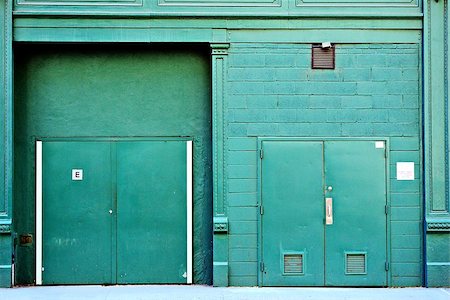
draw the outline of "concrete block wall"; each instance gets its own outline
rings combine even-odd
[[[420,44],[336,44],[336,70],[311,70],[311,44],[232,44],[229,50],[228,63],[225,123],[227,141],[226,146],[227,201],[229,218],[229,284],[237,286],[257,285],[258,257],[257,189],[258,173],[257,137],[267,136],[276,137],[390,137],[390,178],[388,187],[391,204],[390,224],[391,286],[420,286],[422,282],[422,237],[421,136],[421,120]],[[415,181],[396,181],[395,163],[400,161],[414,161],[415,167]]]

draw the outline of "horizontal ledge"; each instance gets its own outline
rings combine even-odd
[[[12,219],[8,218],[0,218],[0,225],[11,225],[12,223]]]
[[[173,18],[185,17],[232,18],[278,18],[282,19],[291,18],[329,18],[331,17],[340,19],[345,18],[349,18],[356,19],[360,18],[364,19],[369,18],[396,18],[422,18],[424,13],[401,13],[401,14],[381,12],[367,13],[350,12],[346,13],[339,12],[321,13],[286,13],[286,11],[272,13],[250,12],[208,12],[158,12],[152,11],[142,12],[94,11],[48,11],[26,10],[16,10],[12,12],[14,16],[56,17],[62,16],[77,17],[88,17],[121,18],[128,18],[132,17],[137,18],[162,17]]]
[[[10,265],[0,265],[0,269],[10,269],[13,267]]]

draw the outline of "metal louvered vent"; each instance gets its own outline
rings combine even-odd
[[[315,44],[313,45],[312,46],[312,64],[311,64],[313,69],[335,69],[335,48],[332,44],[330,48],[324,48],[319,44]]]
[[[285,254],[284,257],[284,273],[287,274],[303,274],[303,254]]]
[[[348,274],[366,274],[367,270],[366,269],[366,255],[365,253],[349,254],[347,252],[346,257],[346,268],[345,273]]]

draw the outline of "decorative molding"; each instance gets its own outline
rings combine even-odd
[[[2,142],[3,149],[0,150],[3,167],[3,176],[0,180],[3,180],[2,185],[3,199],[4,203],[0,207],[0,216],[5,216],[7,217],[11,215],[12,199],[12,131],[12,48],[12,41],[13,37],[12,30],[12,0],[5,0],[3,8],[3,11],[0,12],[0,16],[3,16],[3,32],[1,37],[0,35],[0,52],[2,54],[0,66],[2,66],[2,72],[0,76],[1,84],[3,88],[0,97],[0,101],[2,102],[1,113],[3,116],[3,120],[2,127],[0,131]]]
[[[56,0],[16,0],[16,5],[19,6],[79,6],[143,6],[143,0],[60,0],[54,1]]]
[[[230,45],[225,43],[211,43],[212,67],[212,85],[213,129],[212,135],[213,143],[213,207],[214,215],[213,262],[214,266],[213,283],[214,286],[229,286],[229,269],[228,262],[229,258],[228,231],[228,220],[226,217],[227,213],[226,196],[227,191],[226,184],[227,173],[226,168],[227,155],[225,121],[226,102],[225,97],[226,90],[228,49]]]
[[[212,91],[213,113],[213,182],[214,216],[226,216],[225,201],[226,189],[225,178],[226,174],[225,169],[226,164],[224,153],[226,136],[224,126],[225,100],[225,90],[227,63],[227,59],[229,44],[219,43],[221,44],[211,44],[212,53]]]
[[[450,219],[449,221],[433,222],[427,222],[427,231],[433,231],[446,232],[450,232]]]
[[[444,117],[445,123],[444,127],[445,133],[444,132],[445,142],[445,208],[447,213],[450,213],[449,202],[449,149],[449,115],[448,92],[449,84],[448,71],[449,57],[448,53],[449,47],[448,42],[448,1],[444,1],[444,57]]]
[[[409,6],[413,6],[415,7],[419,5],[417,0],[397,0],[393,1],[385,0],[364,0],[366,1],[358,0],[296,0],[296,6],[335,6],[348,7],[348,6],[352,7],[357,6],[362,7],[371,6],[390,6],[388,7],[397,6],[402,6],[400,7]]]
[[[427,0],[425,8],[425,26],[424,31],[425,35],[424,48],[424,92],[425,128],[424,132],[425,140],[425,169],[426,213],[441,216],[449,214],[449,160],[448,153],[449,149],[448,126],[449,124],[448,105],[448,8],[447,1],[436,2],[431,0]]]
[[[282,7],[282,0],[158,0],[158,6],[181,6],[190,7],[194,6],[205,7]]]
[[[0,224],[0,234],[10,234],[11,232],[11,225],[9,224]]]

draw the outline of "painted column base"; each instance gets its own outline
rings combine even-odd
[[[12,277],[11,273],[12,269],[12,247],[11,228],[11,224],[0,223],[0,287],[12,287]]]
[[[229,285],[228,278],[228,262],[214,262],[213,265],[213,286],[218,287],[226,287]]]
[[[446,231],[441,232],[428,232],[427,235],[427,282],[429,287],[450,287],[450,247],[449,249],[450,241],[450,232]]]

